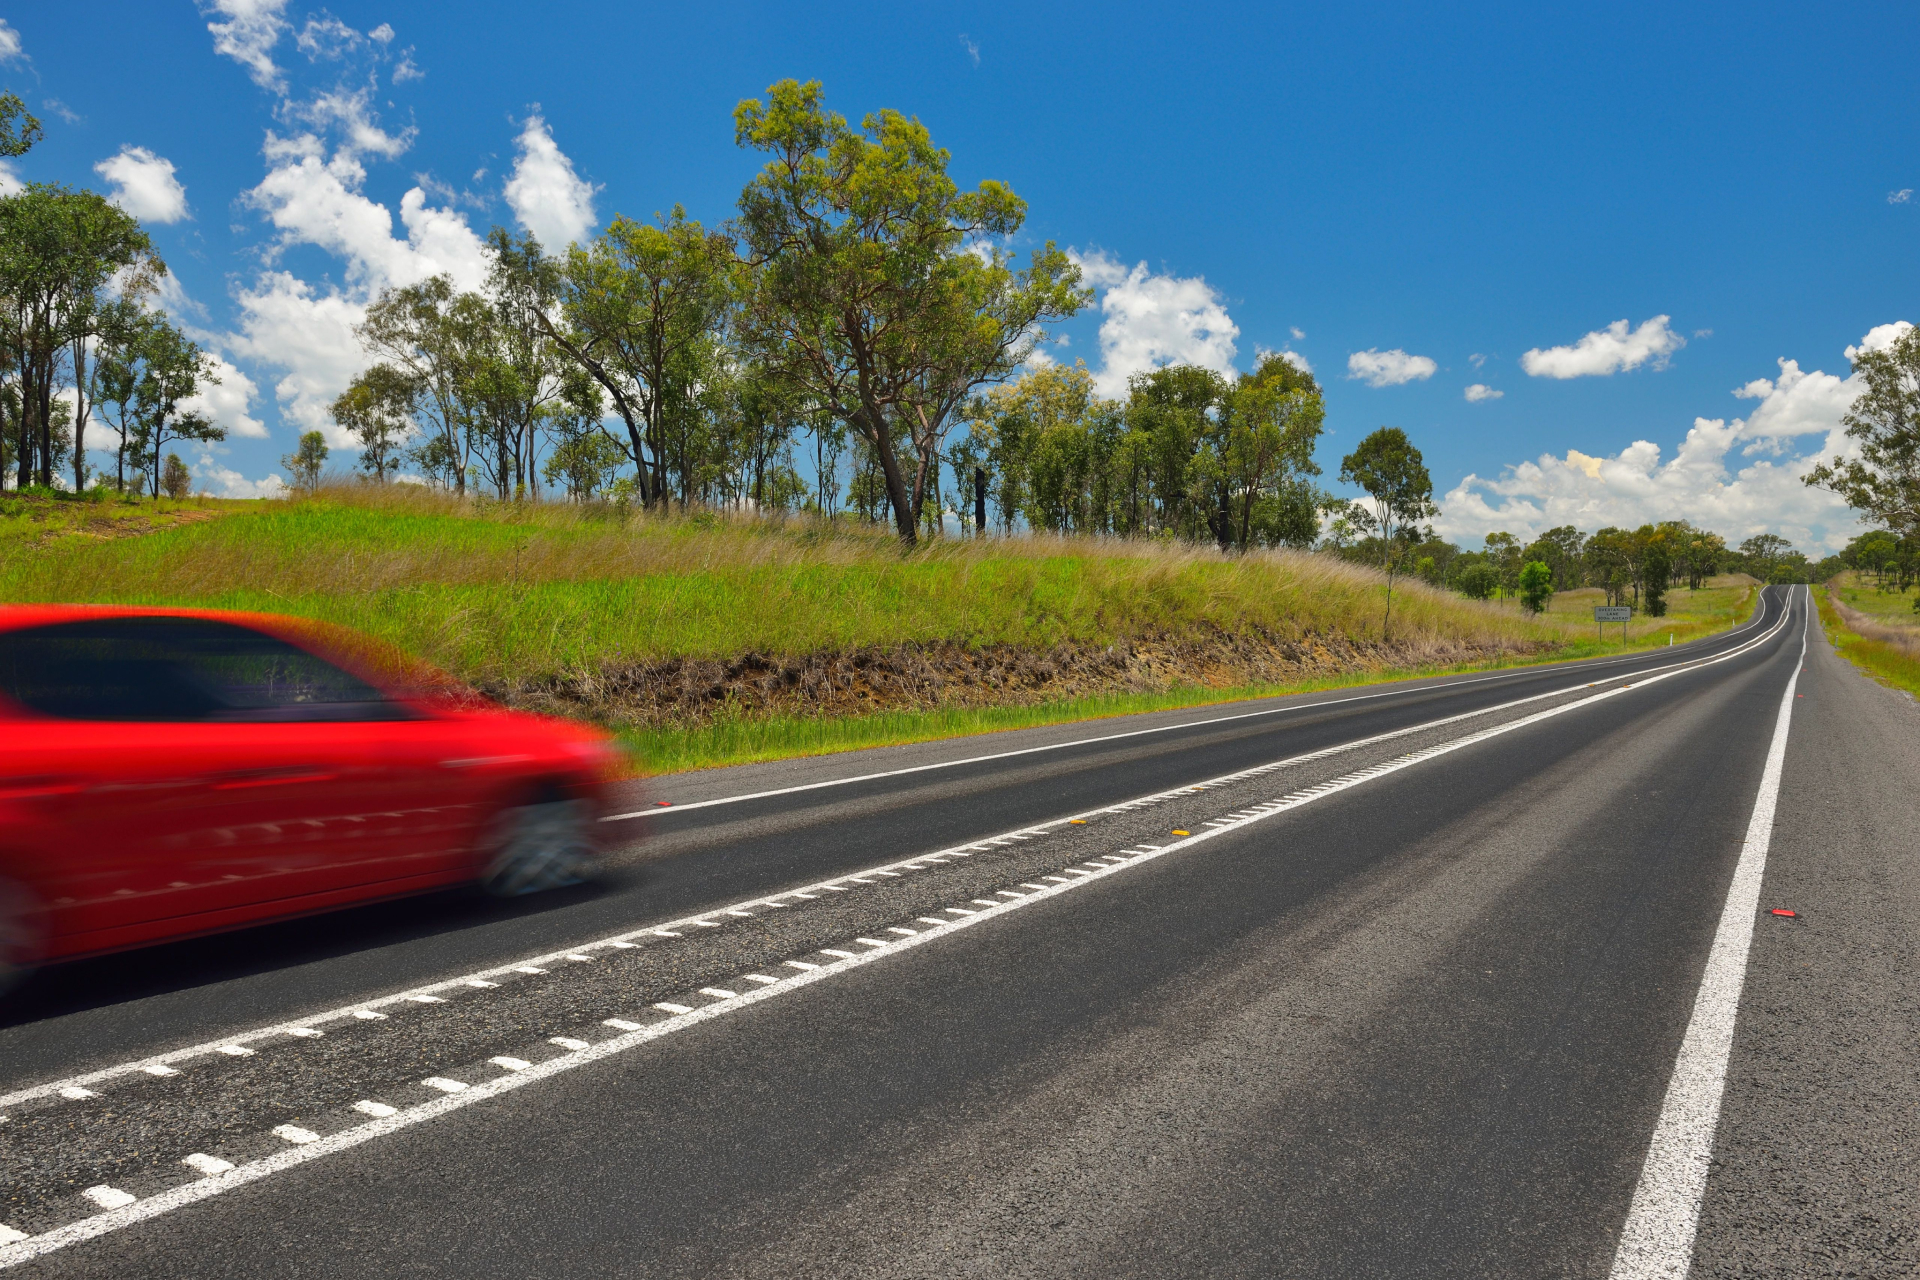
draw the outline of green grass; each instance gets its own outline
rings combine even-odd
[[[318,618],[380,635],[469,678],[563,672],[611,660],[807,653],[910,642],[1043,647],[1210,629],[1231,634],[1366,634],[1382,601],[1375,574],[1320,557],[1278,552],[1233,558],[1185,546],[1040,538],[941,541],[907,556],[881,531],[811,524],[642,517],[564,507],[461,506],[423,493],[350,491],[309,501],[262,503],[215,520],[110,543],[78,538],[0,547],[0,599],[126,602],[269,610]],[[1395,632],[1409,643],[1535,645],[1555,638],[1546,628],[1449,595],[1415,587],[1395,590]]]
[[[1920,629],[1886,627],[1869,618],[1857,624],[1878,633],[1868,636],[1849,628],[1835,605],[1836,594],[1843,604],[1860,612],[1849,597],[1849,589],[1873,595],[1880,594],[1848,581],[1854,576],[1850,572],[1816,592],[1820,616],[1828,638],[1838,652],[1871,677],[1891,687],[1920,697]],[[1914,638],[1908,641],[1905,633],[1911,633]]]
[[[1856,572],[1848,571],[1836,578],[1830,586],[1838,592],[1838,599],[1851,609],[1888,626],[1920,627],[1920,613],[1915,610],[1917,595],[1899,590],[1882,590]]]
[[[1366,669],[1288,686],[1187,687],[1014,706],[893,710],[846,718],[720,715],[700,724],[618,727],[651,769],[669,770],[897,743],[1461,669],[1462,654],[1495,655],[1478,666],[1620,653],[1620,642],[1593,638],[1589,601],[1563,596],[1546,618],[1525,618],[1512,603],[1479,603],[1403,580],[1394,586],[1393,647],[1377,648],[1385,587],[1376,572],[1326,557],[1282,551],[1230,556],[1181,544],[1058,538],[944,539],[906,555],[883,529],[817,522],[644,515],[617,508],[462,501],[403,487],[344,486],[301,501],[108,504],[27,499],[17,513],[0,505],[0,600],[141,603],[269,611],[341,624],[397,644],[462,678],[498,686],[678,658],[787,657],[914,644],[1006,645],[1032,650],[1170,637],[1260,636],[1280,643],[1334,639],[1361,645]],[[1637,627],[1633,649],[1719,630],[1743,617],[1753,592],[1730,584],[1685,602],[1657,634]],[[77,509],[105,508],[146,535],[122,538],[96,529]]]

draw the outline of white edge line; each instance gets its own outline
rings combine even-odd
[[[1297,793],[1230,827],[1213,828],[1085,876],[930,927],[885,949],[854,954],[783,980],[654,1024],[404,1110],[234,1168],[227,1172],[198,1179],[118,1209],[104,1211],[0,1249],[0,1270],[210,1198],[313,1160],[334,1154],[712,1020],[865,965],[878,962],[1166,856],[1429,760],[1683,673],[1675,670],[1636,683],[1619,685],[1578,700],[1489,728],[1350,774],[1331,785]],[[1727,660],[1732,652],[1700,665]]]
[[[1584,660],[1497,672],[1489,675],[1435,684],[1416,684],[1409,687],[1246,712],[965,758],[712,799],[660,806],[600,818],[601,822],[617,822],[738,803],[925,772],[1127,739],[1133,737],[1215,725],[1246,719],[1479,684],[1531,675],[1550,675],[1569,670],[1589,670],[1636,661],[1645,655],[1625,655],[1613,658]],[[1754,617],[1737,628],[1693,641],[1690,645],[1718,639],[1731,639],[1759,623],[1762,612],[1756,605]],[[1307,695],[1275,695],[1279,697],[1311,697]]]
[[[257,1029],[29,1087],[0,1096],[0,1109],[55,1094],[65,1088],[82,1087],[163,1065],[206,1056],[225,1044],[245,1044],[348,1018],[391,1005],[413,1002],[415,997],[451,989],[465,989],[470,981],[523,972],[527,968],[558,962],[572,952],[589,950],[656,934],[730,909],[724,907],[662,923],[643,925],[609,936],[383,996],[362,1000]],[[1577,691],[1590,685],[1582,683],[1326,747],[1206,780],[1214,784],[1237,781],[1326,758]],[[1634,687],[1732,659],[1765,642],[1784,627],[1790,614],[1785,612],[1769,631],[1721,654],[1652,668],[1616,690]],[[1150,804],[1183,795],[1199,784],[1183,784],[1118,804],[1108,804],[1040,824],[1017,828],[1005,834],[1042,834],[1076,819],[1111,814],[1123,807]],[[797,889],[761,895],[732,904],[735,909],[766,904],[773,898],[800,894],[860,875],[875,875],[925,859],[924,854],[829,878]],[[1183,847],[1172,843],[1163,849]]]
[[[1786,685],[1749,824],[1707,960],[1701,983],[1610,1270],[1610,1280],[1676,1280],[1689,1274],[1710,1165],[1781,782],[1798,677],[1805,664],[1812,605],[1809,590],[1801,654]]]

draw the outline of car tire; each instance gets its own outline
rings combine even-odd
[[[587,806],[575,802],[555,801],[514,807],[503,812],[497,822],[493,852],[480,879],[480,888],[492,897],[507,898],[583,883],[591,878],[596,867],[595,851],[589,838]]]
[[[44,952],[45,938],[43,914],[36,899],[27,890],[11,881],[0,877],[0,996],[7,994],[32,974]]]

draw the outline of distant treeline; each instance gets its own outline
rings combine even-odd
[[[1432,585],[1451,588],[1475,599],[1521,595],[1525,566],[1539,562],[1549,572],[1552,592],[1593,586],[1605,591],[1608,604],[1626,604],[1658,617],[1665,612],[1666,592],[1679,587],[1695,589],[1715,574],[1743,572],[1765,583],[1800,583],[1824,581],[1845,568],[1870,562],[1911,578],[1916,562],[1914,548],[1901,549],[1890,533],[1872,532],[1855,539],[1842,554],[1814,562],[1779,535],[1758,534],[1731,548],[1723,537],[1682,520],[1643,525],[1636,529],[1605,527],[1589,535],[1571,525],[1548,530],[1526,545],[1507,531],[1488,534],[1483,549],[1474,552],[1432,536],[1399,548],[1384,547],[1377,538],[1358,536],[1343,514],[1336,512],[1321,546],[1358,562],[1380,564],[1390,556]]]

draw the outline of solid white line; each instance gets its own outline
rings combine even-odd
[[[1027,755],[1288,713],[1512,679],[1528,675],[1549,675],[1568,670],[1587,670],[1632,662],[1645,655],[1623,655],[1616,658],[1514,669],[1490,675],[1438,684],[1425,684],[1309,703],[1301,703],[1081,739],[904,768],[680,804],[670,804],[602,818],[603,823],[658,816],[938,770],[1020,757]],[[1754,617],[1740,627],[1690,643],[1732,638],[1759,623],[1761,602],[1756,602]],[[1286,698],[1313,695],[1278,695]]]
[[[946,922],[886,949],[862,952],[823,966],[794,961],[783,963],[805,971],[776,986],[758,988],[734,999],[679,1013],[661,1022],[474,1086],[432,1078],[422,1083],[459,1090],[417,1106],[283,1151],[217,1176],[201,1179],[8,1245],[0,1245],[0,1270],[249,1184],[312,1160],[339,1152],[578,1067],[872,963],[877,963],[1176,853],[1417,764],[1617,696],[1683,673],[1679,669],[1624,685],[1404,755],[1385,765],[1357,771],[1308,793],[1301,792],[1271,803],[1236,827],[1205,830],[1129,861],[1108,866],[1082,880],[1071,881]],[[1736,656],[1731,652],[1700,665],[1709,665]]]
[[[1622,1233],[1610,1275],[1611,1280],[1680,1280],[1690,1269],[1773,826],[1798,677],[1804,665],[1812,604],[1809,595],[1801,652],[1783,694],[1753,811],[1689,1022]]]
[[[544,975],[550,971],[538,966],[555,962],[574,951],[617,945],[637,937],[682,937],[661,925],[645,925],[618,935],[536,957],[302,1017],[299,1021],[258,1028],[227,1040],[176,1049],[142,1059],[24,1088],[0,1097],[0,1108],[58,1093],[71,1099],[96,1096],[91,1090],[71,1091],[75,1088],[115,1078],[156,1064],[165,1065],[215,1052],[236,1041],[258,1041],[346,1017],[379,1021],[388,1017],[375,1008],[409,1001],[439,991],[462,988],[473,979],[487,979],[510,973]],[[1211,787],[1251,778],[1520,707],[1593,687],[1584,682],[1340,743],[1207,780],[1200,786]],[[1618,691],[1728,661],[1764,643],[1785,627],[1788,616],[1784,610],[1779,620],[1762,635],[1712,657],[1685,659],[1635,673],[1631,682],[1614,687]],[[1126,803],[1064,816],[1047,823],[1018,829],[1007,837],[1042,833],[1071,824],[1074,819],[1150,804],[1197,789],[1195,784],[1185,784]],[[899,876],[892,868],[910,864],[895,862],[860,872],[864,875]],[[763,896],[734,905],[790,906]],[[820,895],[803,890],[793,890],[777,895],[812,900]],[[666,923],[683,926],[711,922],[689,918]],[[1182,846],[1142,844],[1141,848],[1156,851]]]

